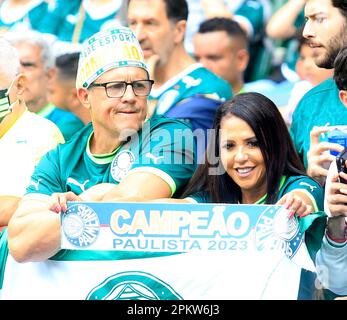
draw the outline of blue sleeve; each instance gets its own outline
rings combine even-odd
[[[195,134],[197,146],[197,157],[199,163],[201,158],[202,160],[207,144],[207,130],[211,128],[212,126],[216,111],[222,102],[217,100],[212,99],[201,95],[195,95],[180,102],[170,109],[166,115],[168,117],[189,121],[191,127]],[[199,135],[197,131],[198,128],[201,132]]]
[[[214,118],[217,109],[221,103],[221,101],[219,101],[199,95],[195,95],[180,102],[170,109],[166,115],[168,117],[179,119],[189,119],[193,131],[198,128],[203,128],[207,129],[211,128]]]
[[[326,236],[325,236],[323,240],[321,248],[318,252],[316,258],[316,266],[319,271],[318,277],[324,287],[330,290],[334,293],[338,295],[347,295],[347,278],[346,274],[347,262],[347,247],[346,243],[336,246],[330,244]]]

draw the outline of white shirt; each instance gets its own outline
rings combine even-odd
[[[59,129],[54,123],[26,110],[23,114],[0,140],[0,195],[17,196],[21,196],[25,193],[27,185],[30,183],[30,179],[36,165],[44,154],[55,147],[59,143],[63,143],[64,139]]]

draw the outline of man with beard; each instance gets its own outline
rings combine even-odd
[[[335,158],[329,151],[335,151],[339,152],[343,149],[340,145],[320,140],[320,135],[325,136],[329,130],[328,126],[346,125],[347,110],[341,102],[339,98],[339,91],[334,81],[330,78],[308,92],[299,103],[293,115],[293,120],[291,128],[291,134],[297,150],[303,161],[309,175],[317,180],[324,186],[328,170],[329,165]],[[347,43],[347,0],[307,0],[305,7],[305,15],[307,20],[303,32],[303,36],[308,39],[310,45],[314,53],[314,61],[317,66],[323,68],[332,69],[334,61],[338,53]]]

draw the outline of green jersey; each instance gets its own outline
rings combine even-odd
[[[72,0],[68,1],[62,0],[57,0],[54,8],[44,17],[40,31],[46,33],[50,33],[56,35],[59,40],[69,42],[77,42],[81,43],[97,32],[103,29],[114,26],[118,26],[121,24],[117,17],[121,10],[122,0],[114,0],[107,4],[103,5],[103,7],[93,6],[90,2],[78,0]]]
[[[150,103],[156,105],[155,112],[156,115],[162,115],[167,114],[170,110],[172,108],[179,103],[191,97],[198,96],[202,96],[223,102],[224,101],[231,98],[232,94],[230,85],[223,79],[215,75],[200,64],[197,63],[190,66],[158,88],[152,89],[149,97]],[[203,112],[203,106],[201,106],[202,110]]]
[[[78,195],[94,185],[102,183],[112,183],[116,185],[127,175],[136,172],[150,172],[160,177],[170,186],[172,195],[180,192],[181,188],[188,182],[196,167],[194,138],[191,129],[181,121],[168,119],[161,117],[156,117],[144,123],[142,130],[130,137],[111,154],[93,155],[90,150],[89,143],[90,139],[93,134],[93,126],[89,124],[77,133],[66,143],[49,152],[39,163],[32,177],[31,185],[27,189],[27,193],[39,193],[49,195],[56,192],[66,192],[71,191]]]
[[[207,137],[207,130],[211,128],[215,113],[220,104],[227,99],[231,98],[232,94],[230,85],[224,80],[215,75],[200,64],[193,64],[158,88],[152,90],[149,99],[150,108],[154,108],[154,115],[164,115],[171,118],[182,120],[189,124],[193,131],[197,130],[202,131],[205,135],[199,135],[198,144],[198,158],[202,156],[205,150],[205,137]]]
[[[8,9],[7,8],[9,5],[8,1],[3,1],[0,7],[0,34],[3,34],[9,31],[21,31],[29,29],[40,30],[42,23],[42,18],[47,14],[48,10],[48,3],[45,1],[31,1],[28,5],[25,11],[22,10],[21,14],[17,14],[17,16],[8,13]]]
[[[345,125],[347,117],[347,110],[339,99],[339,91],[333,79],[328,79],[308,92],[300,101],[293,114],[293,118],[290,132],[294,142],[296,150],[303,161],[306,169],[308,165],[307,160],[307,153],[310,147],[310,132],[314,126],[323,126],[327,125],[331,126],[340,125]]]

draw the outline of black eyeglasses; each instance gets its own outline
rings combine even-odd
[[[151,90],[152,86],[154,82],[153,80],[139,80],[131,82],[120,81],[116,81],[104,83],[92,83],[89,87],[89,88],[94,87],[104,87],[106,92],[106,95],[110,98],[118,98],[123,96],[126,91],[128,85],[130,85],[131,86],[133,91],[136,96],[148,96]]]

